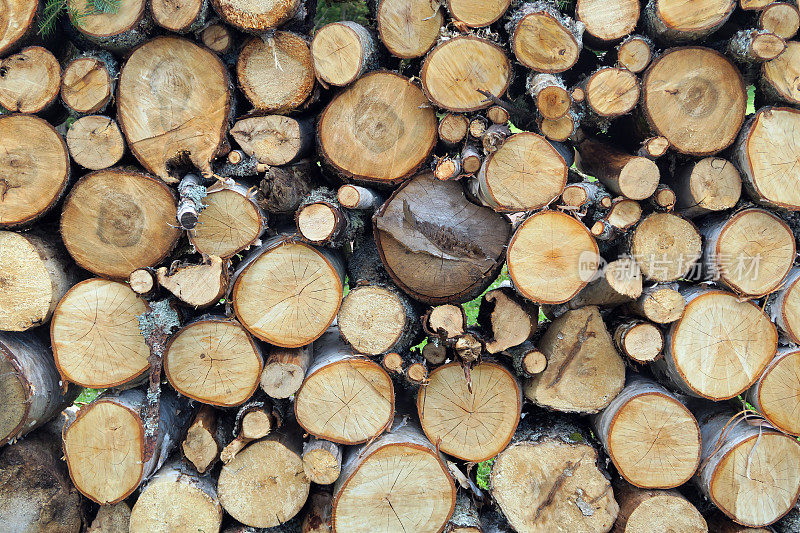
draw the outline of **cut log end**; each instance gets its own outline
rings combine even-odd
[[[613,7],[603,0],[580,0],[576,5],[576,16],[578,20],[584,23],[587,33],[596,39],[605,42],[612,42],[620,39],[631,33],[635,28],[640,16],[640,4],[634,0],[627,0],[613,4]]]
[[[649,216],[640,223],[634,231],[632,239],[631,252],[642,272],[647,278],[657,281],[672,281],[685,276],[691,269],[693,264],[701,257],[701,236],[693,224],[679,216],[668,213],[656,213]]]
[[[71,126],[66,135],[66,142],[73,160],[81,166],[90,170],[101,170],[111,167],[120,161],[125,151],[125,142],[116,121],[108,117],[99,115],[91,115],[79,119]]]
[[[41,46],[33,46],[24,49],[18,53],[5,58],[0,63],[0,106],[10,112],[31,113],[37,113],[46,109],[54,102],[58,94],[61,83],[61,68],[57,60],[51,52]]]
[[[365,285],[353,288],[344,299],[338,317],[338,322],[342,336],[353,348],[358,353],[374,355],[386,353],[396,346],[406,331],[412,327],[408,304],[398,292],[378,285]]]
[[[657,132],[668,140],[673,148],[682,153],[694,155],[707,155],[715,153],[732,144],[743,122],[746,108],[746,94],[741,75],[734,65],[719,53],[707,48],[688,47],[672,49],[657,59],[646,71],[643,82],[643,109],[650,122]]]
[[[619,45],[617,52],[617,60],[619,65],[634,73],[640,73],[648,66],[652,58],[653,54],[652,48],[650,44],[645,38],[638,36],[634,36]]]
[[[450,363],[431,371],[428,383],[417,395],[417,408],[423,429],[431,442],[436,443],[440,450],[460,459],[477,462],[493,457],[505,448],[513,435],[519,421],[521,405],[521,392],[515,378],[501,366],[491,363],[481,363],[471,367],[468,379],[460,363]]]
[[[768,2],[764,7],[759,17],[759,27],[784,39],[790,39],[794,37],[800,27],[800,13],[796,5],[786,2]]]
[[[585,85],[586,102],[592,111],[602,117],[615,117],[623,115],[631,111],[638,104],[640,92],[638,77],[629,70],[623,68],[607,67],[599,70],[590,76]]]
[[[50,124],[40,118],[29,115],[16,114],[8,116],[0,116],[0,190],[0,228],[14,227],[27,224],[39,218],[52,208],[64,193],[70,177],[69,153],[63,139]]]
[[[51,339],[55,360],[60,372],[65,379],[85,387],[106,388],[125,384],[143,374],[149,366],[148,359],[150,351],[139,329],[138,316],[148,311],[146,304],[132,289],[121,283],[96,278],[81,282],[72,288],[58,304],[51,323]]]
[[[115,85],[114,73],[109,70],[110,65],[100,56],[81,56],[67,64],[64,70],[61,88],[61,97],[65,105],[77,113],[82,114],[90,114],[97,113],[103,110],[112,98]]]
[[[500,98],[504,94],[510,82],[511,68],[509,61],[502,49],[490,41],[472,36],[460,36],[441,43],[427,56],[420,75],[424,89],[429,99],[437,106],[456,112],[469,112],[488,107],[490,103],[479,90],[486,91]],[[464,62],[463,57],[470,57],[472,61]]]
[[[444,18],[441,8],[432,6],[428,0],[379,0],[376,18],[381,40],[393,56],[406,59],[420,57],[433,47],[440,35],[440,31]]]
[[[517,230],[508,247],[508,272],[518,291],[526,297],[535,302],[556,304],[568,301],[584,287],[597,271],[599,259],[597,244],[585,226],[568,215],[553,211],[543,211],[528,218]],[[573,243],[568,249],[562,245],[565,241]]]
[[[661,530],[666,531],[671,529],[687,533],[702,533],[710,531],[706,521],[694,505],[689,502],[686,498],[676,491],[641,490],[621,483],[615,486],[615,496],[620,504],[620,511],[616,521],[614,531],[621,533],[644,533],[655,530]],[[715,533],[722,533],[715,529]]]
[[[617,327],[614,334],[615,343],[621,352],[634,361],[641,363],[647,363],[658,359],[662,356],[662,352],[664,345],[664,338],[660,329],[652,323],[641,321],[634,321],[624,323]]]
[[[213,318],[197,321],[183,328],[169,341],[164,356],[164,369],[167,377],[174,388],[182,394],[204,403],[226,407],[238,405],[246,401],[254,392],[260,381],[262,369],[261,356],[255,344],[241,325],[234,321]]]
[[[73,187],[65,202],[61,217],[61,231],[65,246],[77,263],[91,272],[117,279],[127,279],[131,272],[139,268],[151,266],[161,261],[171,250],[180,235],[174,223],[176,215],[176,200],[171,190],[161,181],[140,173],[120,170],[100,170],[84,176]]]
[[[205,46],[218,54],[223,54],[231,50],[234,44],[234,39],[231,30],[223,24],[217,23],[210,25],[203,30],[200,35],[200,39]]]

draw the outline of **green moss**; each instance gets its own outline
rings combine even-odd
[[[102,393],[106,389],[100,389],[84,388],[74,402],[74,405],[81,406],[90,403],[96,399],[98,395]]]
[[[755,108],[754,104],[755,100],[755,88],[752,84],[747,87],[747,102],[746,115],[755,114]]]
[[[476,480],[478,487],[484,490],[489,490],[490,486],[490,475],[492,466],[496,458],[493,458],[486,461],[479,463],[477,468],[476,475]]]

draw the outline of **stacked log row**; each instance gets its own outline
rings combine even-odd
[[[759,0],[542,1],[316,0],[72,0],[57,2],[6,0],[0,10],[0,462],[0,518],[14,530],[60,531],[395,532],[601,532],[798,530],[800,478],[800,266],[796,260],[800,221],[800,87],[800,12],[794,3]],[[93,401],[71,406],[81,389],[104,389]]]

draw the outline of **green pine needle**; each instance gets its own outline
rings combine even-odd
[[[47,0],[45,4],[39,24],[38,33],[43,36],[48,36],[54,32],[58,19],[65,14],[68,14],[72,22],[79,25],[81,20],[86,16],[104,14],[113,14],[117,13],[121,4],[121,0],[87,0],[85,8],[81,10],[68,6],[68,0]]]

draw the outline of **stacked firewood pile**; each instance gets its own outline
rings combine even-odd
[[[800,532],[800,266],[796,266],[800,178],[800,17],[795,2],[762,0],[515,2],[508,0],[381,0],[349,6],[355,20],[326,20],[305,0],[8,0],[0,3],[0,472],[0,531],[97,532],[607,532]],[[72,406],[83,388],[105,390],[90,403]],[[343,8],[323,3],[327,15]]]

